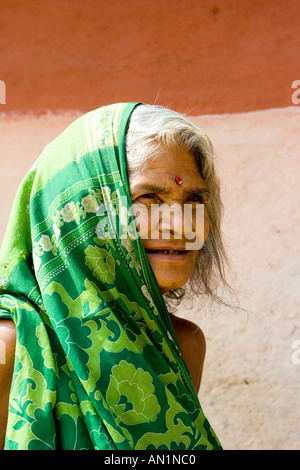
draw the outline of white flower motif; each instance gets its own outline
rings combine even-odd
[[[153,299],[152,298],[147,287],[145,286],[147,285],[143,285],[141,288],[142,292],[147,299],[149,300],[150,306],[154,307]]]
[[[53,226],[53,230],[57,240],[58,240],[61,232],[56,223],[54,223]]]
[[[52,250],[53,248],[53,246],[50,239],[48,235],[42,235],[40,240],[39,242],[44,251],[48,252]]]
[[[8,284],[8,280],[7,276],[0,276],[0,287],[5,289],[6,288]]]
[[[64,222],[71,222],[75,220],[76,218],[76,208],[74,203],[73,201],[71,202],[66,204],[62,210],[61,209],[61,214],[63,218]]]
[[[127,208],[128,207],[122,206],[124,207],[120,207],[119,214],[120,220],[120,224],[125,227],[129,226],[128,225],[129,217],[129,212]]]
[[[111,202],[111,189],[107,186],[103,186],[102,189],[102,191],[104,202]]]
[[[129,252],[132,252],[133,250],[132,243],[129,237],[125,237],[127,238],[121,238],[121,243],[124,248]]]
[[[98,209],[98,205],[97,201],[95,197],[91,195],[88,195],[81,200],[81,203],[87,213],[96,213]]]

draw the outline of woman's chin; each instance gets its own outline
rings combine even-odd
[[[189,280],[193,273],[196,259],[198,252],[194,251],[188,251],[182,254],[176,254],[152,253],[146,250],[148,260],[155,276],[161,291],[164,294],[174,289],[182,287]]]
[[[177,265],[177,270],[174,265],[171,269],[167,269],[166,265],[162,270],[161,266],[156,266],[159,264],[149,260],[151,266],[156,279],[162,293],[163,294],[167,293],[167,292],[177,288],[181,287],[188,281],[192,274],[189,269],[187,273],[186,270],[182,271]]]

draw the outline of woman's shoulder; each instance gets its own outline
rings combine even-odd
[[[199,390],[201,381],[205,356],[206,350],[206,343],[205,336],[201,328],[196,324],[187,319],[171,315],[172,322],[183,357],[190,371],[194,385],[197,391]]]
[[[5,319],[0,319],[0,380],[6,377],[11,376],[13,370],[15,353],[16,333],[15,323],[11,320]]]
[[[187,319],[180,317],[172,315],[171,317],[172,321],[175,331],[176,335],[187,340],[191,341],[200,348],[206,348],[206,343],[205,336],[202,330],[198,325],[191,321]]]
[[[13,373],[14,367],[15,349],[16,335],[15,324],[10,320],[4,319],[0,319],[0,401],[1,405],[0,410],[0,450],[3,450],[4,446],[7,419],[8,415],[8,411],[9,397]]]

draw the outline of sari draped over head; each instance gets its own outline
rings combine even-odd
[[[94,110],[78,119],[44,149],[41,155],[22,181],[14,201],[0,255],[0,318],[11,318],[16,326],[16,346],[14,370],[10,396],[5,449],[59,449],[72,450],[87,449],[114,450],[221,449],[220,444],[203,412],[179,347],[167,309],[137,232],[130,198],[125,151],[125,136],[129,118],[137,103],[119,103]]]

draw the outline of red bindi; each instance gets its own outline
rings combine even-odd
[[[180,176],[176,176],[175,178],[175,182],[179,185],[183,184],[182,183],[182,178]]]

